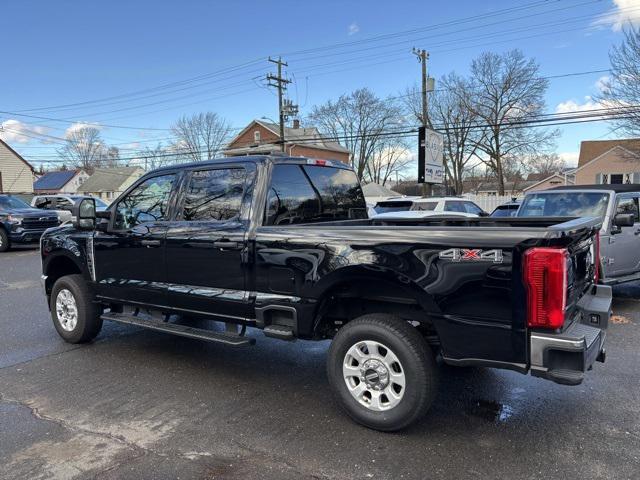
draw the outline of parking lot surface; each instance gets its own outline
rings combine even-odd
[[[306,478],[356,479],[473,478],[639,478],[640,466],[640,284],[615,288],[614,319],[608,331],[606,364],[597,363],[580,387],[568,387],[507,371],[445,367],[440,370],[440,391],[433,408],[420,423],[400,433],[386,434],[359,427],[342,414],[330,396],[324,367],[327,342],[280,342],[256,332],[257,346],[236,348],[184,339],[106,323],[95,343],[80,346],[63,343],[54,330],[38,281],[40,264],[37,250],[24,248],[0,255],[0,479],[95,478],[301,479]]]

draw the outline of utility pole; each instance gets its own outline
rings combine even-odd
[[[424,49],[420,50],[413,47],[412,52],[417,58],[421,65],[422,74],[421,83],[422,114],[422,123],[423,127],[428,128],[431,124],[428,116],[427,83],[428,79],[427,74],[427,62],[430,54]],[[432,184],[427,183],[423,183],[423,196],[431,196],[433,192]]]
[[[279,56],[277,60],[269,57],[268,61],[277,65],[277,75],[269,74],[266,76],[269,86],[277,88],[278,92],[279,119],[281,150],[285,153],[285,120],[286,118],[284,100],[284,93],[287,84],[291,83],[291,81],[282,77],[282,66],[288,66],[287,63],[283,62]]]

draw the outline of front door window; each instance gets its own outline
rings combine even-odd
[[[128,230],[142,223],[151,222],[164,221],[168,220],[168,215],[169,197],[175,181],[175,174],[170,174],[149,178],[137,186],[131,191],[118,203],[115,214],[114,225],[114,230]]]

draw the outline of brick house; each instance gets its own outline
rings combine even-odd
[[[578,166],[574,172],[576,185],[593,184],[619,184],[640,183],[640,139],[625,139],[621,140],[583,141],[581,145]]]
[[[285,127],[285,153],[292,156],[300,156],[339,161],[345,163],[349,163],[351,153],[348,149],[336,142],[325,140],[316,127],[300,127],[299,121],[294,121],[293,127]],[[235,137],[231,140],[223,152],[225,156],[268,154],[281,151],[279,125],[259,120],[254,120]]]
[[[19,154],[5,142],[0,139],[0,193],[31,193],[33,190],[33,185],[35,178],[35,172],[33,167]]]

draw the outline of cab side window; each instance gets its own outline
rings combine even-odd
[[[246,171],[242,168],[228,168],[226,169],[217,169],[194,171],[191,176],[185,193],[182,219],[188,221],[226,221],[239,217],[246,179]]]
[[[479,215],[483,212],[482,209],[472,202],[463,202],[466,213],[472,214]]]
[[[444,210],[446,211],[455,212],[466,213],[465,207],[462,201],[446,201],[445,203]]]
[[[616,214],[634,214],[634,223],[638,223],[640,216],[638,201],[638,197],[630,197],[628,198],[619,198],[617,202]]]
[[[165,221],[169,220],[168,215],[169,197],[175,181],[175,174],[170,174],[149,178],[137,186],[118,202],[115,214],[114,227],[115,230],[123,230],[130,229],[140,224],[148,222]]]

